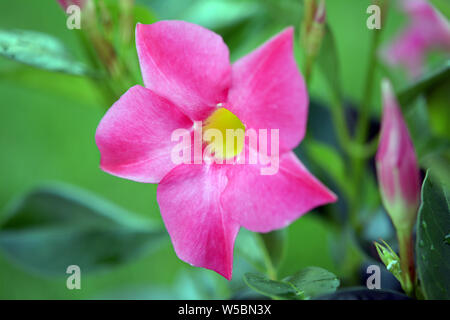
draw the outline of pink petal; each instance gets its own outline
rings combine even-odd
[[[138,24],[136,28],[136,44],[145,86],[161,96],[165,97],[181,108],[183,112],[194,120],[203,120],[213,109],[219,103],[224,102],[229,88],[231,68],[229,61],[229,54],[228,49],[220,36],[200,26],[182,21],[162,21],[149,25]]]
[[[393,65],[401,65],[405,67],[412,78],[416,78],[423,73],[423,68],[426,55],[431,50],[437,49],[450,52],[450,26],[447,20],[431,5],[427,1],[421,0],[404,0],[400,2],[403,10],[409,15],[409,23],[403,30],[388,46],[383,53],[383,58],[389,63]]]
[[[237,61],[232,68],[232,86],[229,92],[227,106],[231,112],[238,116],[248,128],[261,129],[280,129],[280,152],[290,150],[300,143],[305,133],[307,118],[308,96],[303,79],[297,67],[293,54],[293,28],[287,28],[279,34],[248,55]]]
[[[420,186],[419,169],[413,144],[406,125],[389,81],[383,81],[383,114],[379,147],[376,155],[377,169],[378,177],[381,189],[389,202],[393,203],[399,198],[410,207],[416,207],[419,199],[420,191]]]
[[[293,152],[289,152],[281,156],[279,172],[273,175],[261,175],[260,171],[261,165],[243,165],[227,166],[228,184],[222,195],[221,200],[224,209],[231,219],[238,221],[240,225],[252,231],[259,232],[266,232],[284,227],[315,207],[328,203],[336,201],[337,197],[313,176],[307,170]]]
[[[70,5],[76,5],[82,8],[87,0],[57,0],[57,1],[61,6],[65,11]]]
[[[234,242],[240,226],[237,223],[225,216],[220,204],[220,195],[226,184],[226,178],[223,167],[200,165],[180,165],[167,174],[158,186],[157,193],[157,199],[165,225],[171,238],[175,251],[180,259],[195,266],[207,268],[216,271],[227,279],[231,279],[232,273]]]
[[[127,91],[108,111],[101,121],[96,132],[96,142],[101,154],[100,167],[105,171],[114,175],[136,181],[143,182],[158,183],[164,175],[176,166],[171,160],[171,149],[179,142],[171,142],[171,135],[174,130],[180,128],[192,129],[193,122],[178,110],[171,102],[140,86],[134,86]]]
[[[421,31],[418,31],[416,27],[408,27],[386,48],[382,54],[386,62],[392,65],[400,65],[404,66],[412,78],[418,78],[423,72],[424,59],[429,47],[428,41]]]

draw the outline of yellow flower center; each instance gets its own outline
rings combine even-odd
[[[207,144],[210,151],[215,157],[223,159],[233,158],[241,152],[243,148],[245,139],[245,126],[238,117],[228,110],[222,107],[213,112],[206,120],[203,125],[203,141]]]

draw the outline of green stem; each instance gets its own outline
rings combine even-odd
[[[406,294],[413,297],[415,290],[415,277],[414,254],[414,247],[411,230],[407,230],[397,229],[397,235],[398,239],[399,249],[400,264],[402,272],[402,277],[403,281],[402,286]]]
[[[370,116],[370,108],[373,94],[373,90],[375,86],[375,73],[377,65],[377,54],[384,23],[382,24],[382,28],[373,30],[373,33],[370,46],[370,54],[368,64],[368,70],[366,76],[365,83],[355,135],[354,140],[357,145],[364,145],[367,138]],[[361,191],[364,174],[364,170],[366,166],[366,157],[352,157],[354,195],[357,195]],[[361,206],[361,197],[355,197],[350,210],[350,219],[353,225],[357,230],[359,227],[358,213]],[[382,21],[383,23],[386,15],[387,4],[388,0],[386,0],[379,3],[382,9]],[[378,140],[377,138],[370,143],[376,148]]]

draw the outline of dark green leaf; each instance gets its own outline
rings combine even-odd
[[[433,175],[429,170],[425,178],[422,188],[422,203],[419,210],[416,247],[416,251],[418,270],[422,290],[426,298],[431,299],[450,299],[450,247],[447,241],[450,231],[450,212],[449,205],[448,186],[439,181]]]
[[[67,50],[59,40],[49,35],[33,31],[17,30],[12,31],[4,30],[0,30],[0,55],[1,55],[16,61],[36,67],[52,71],[63,72],[76,75],[86,75],[90,73],[85,65],[73,59],[69,54]]]
[[[408,109],[412,101],[421,94],[425,93],[430,90],[436,85],[446,80],[450,77],[450,60],[447,60],[444,66],[424,76],[413,84],[403,90],[398,94],[398,98],[400,105],[404,108]]]
[[[83,272],[87,272],[121,264],[144,253],[166,234],[161,228],[155,226],[148,221],[139,219],[127,212],[105,201],[80,190],[65,186],[50,186],[38,188],[27,194],[19,201],[14,203],[6,213],[6,220],[0,225],[0,246],[12,259],[25,268],[35,271],[48,274],[64,274],[68,266],[74,264],[79,266]]]
[[[348,288],[341,290],[337,291],[334,293],[324,295],[317,298],[317,300],[406,300],[410,299],[405,295],[391,290],[380,290],[376,289],[370,290],[366,288],[358,288]]]
[[[284,299],[282,298],[292,299],[296,298],[301,292],[297,291],[295,287],[288,283],[281,281],[271,280],[266,276],[262,274],[256,273],[246,273],[244,276],[244,280],[248,286],[261,294],[277,299]]]
[[[318,166],[328,174],[345,193],[347,195],[349,195],[351,191],[348,182],[348,178],[346,174],[345,164],[341,156],[334,147],[328,144],[319,142],[320,141],[311,140],[306,146],[308,154],[312,162]]]
[[[271,263],[275,269],[280,265],[283,259],[285,252],[286,232],[285,228],[280,230],[276,230],[268,233],[261,234],[262,240],[264,244],[266,250]]]
[[[303,293],[304,299],[308,299],[320,295],[331,293],[335,291],[339,286],[340,282],[334,274],[322,268],[318,267],[308,267],[303,269],[295,274],[284,279],[284,281],[290,283],[297,288],[297,290]]]

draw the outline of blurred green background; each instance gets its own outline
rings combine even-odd
[[[0,57],[0,208],[5,208],[13,199],[44,182],[62,182],[88,190],[147,220],[163,226],[156,200],[156,185],[132,182],[109,175],[99,169],[99,154],[94,138],[96,127],[107,108],[93,83],[85,78],[40,70]],[[228,298],[244,287],[241,274],[251,269],[239,253],[235,251],[234,276],[231,283],[211,271],[192,267],[177,258],[167,236],[156,249],[128,262],[103,270],[82,275],[82,290],[67,290],[65,269],[57,276],[43,275],[21,266],[0,252],[0,299],[145,298]],[[136,2],[148,8],[157,19],[179,19],[198,23],[221,34],[229,46],[233,61],[250,51],[286,26],[293,25],[296,29],[296,55],[300,67],[302,58],[298,48],[298,29],[302,16],[301,0],[229,0],[187,0],[149,0]],[[366,70],[368,66],[370,31],[366,26],[368,0],[327,0],[327,18],[336,38],[343,88],[347,101],[356,103],[361,100]],[[312,264],[340,274],[333,260],[331,242],[334,229],[315,212],[311,212],[288,227],[287,250],[279,272],[280,278]],[[61,40],[76,58],[87,63],[75,31],[66,29],[66,16],[55,0],[17,0],[0,2],[0,28],[34,30],[50,34]],[[330,98],[323,74],[316,70],[310,89],[311,98],[323,105],[319,112],[324,112]],[[382,41],[390,38],[406,20],[393,6],[389,14]],[[379,88],[375,88],[371,104],[373,115],[380,115]],[[394,85],[400,88],[407,82],[399,70]],[[333,135],[332,129],[316,127],[315,131],[324,131],[326,135]],[[311,167],[312,172],[322,178],[321,174]],[[379,72],[375,84],[384,76]],[[239,236],[237,245],[244,240]]]

